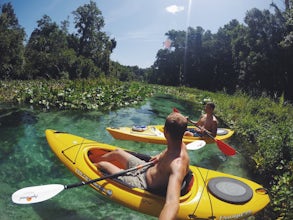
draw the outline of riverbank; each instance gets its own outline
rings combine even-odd
[[[215,93],[194,89],[182,87],[166,87],[162,86],[145,84],[134,82],[122,83],[116,80],[103,78],[94,80],[83,80],[71,81],[67,80],[55,81],[0,81],[0,103],[13,103],[19,105],[25,104],[37,108],[43,109],[47,111],[51,109],[92,110],[107,111],[137,104],[154,94],[169,94],[187,102],[188,102],[200,111],[205,101],[212,100],[216,105],[215,113],[220,120],[236,132],[235,134],[241,143],[241,149],[236,149],[243,154],[250,163],[250,169],[254,171],[255,175],[262,177],[264,182],[271,193],[271,204],[259,219],[269,218],[270,219],[292,219],[293,202],[293,176],[292,178],[293,166],[292,158],[293,150],[293,106],[285,102],[282,97],[277,100],[273,100],[267,97],[252,97],[242,93],[238,93],[233,95],[228,95],[224,93]]]
[[[173,94],[188,101],[195,103],[204,103],[205,100],[212,100],[216,105],[215,114],[229,127],[234,130],[239,143],[241,143],[241,149],[236,149],[241,152],[249,162],[250,168],[255,174],[261,178],[266,187],[270,190],[271,202],[270,206],[266,209],[263,216],[259,216],[259,219],[293,219],[293,163],[292,159],[293,151],[293,107],[281,97],[275,101],[266,96],[260,97],[252,97],[240,92],[233,95],[228,95],[224,93],[215,93],[187,88],[172,90]]]

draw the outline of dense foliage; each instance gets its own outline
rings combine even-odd
[[[274,15],[268,10],[261,11],[255,8],[247,12],[244,20],[245,24],[240,24],[237,20],[233,20],[213,34],[209,30],[205,31],[202,27],[193,28],[189,27],[187,31],[180,31],[172,30],[166,33],[167,39],[170,43],[166,48],[158,51],[156,60],[153,66],[153,70],[148,79],[153,83],[157,83],[167,85],[184,85],[212,91],[221,91],[225,90],[230,93],[234,93],[237,89],[241,89],[254,95],[259,95],[265,92],[273,97],[275,95],[280,96],[284,93],[286,99],[293,99],[293,89],[289,86],[293,84],[293,46],[292,35],[293,31],[292,20],[293,16],[292,11],[293,5],[293,1],[289,1],[287,11],[281,12],[274,4],[270,5],[276,9]]]
[[[108,37],[105,33],[101,31],[104,26],[104,20],[101,12],[93,1],[89,3],[79,7],[73,13],[76,33],[68,33],[69,21],[63,21],[60,26],[53,22],[48,15],[44,15],[41,19],[37,21],[37,28],[35,28],[28,40],[27,44],[23,46],[24,36],[24,31],[20,28],[15,14],[11,4],[3,4],[0,18],[1,40],[1,60],[0,79],[34,79],[38,78],[53,79],[58,79],[63,78],[67,79],[92,78],[109,74],[110,58],[110,54],[116,46],[116,41]],[[11,69],[15,70],[13,73]]]
[[[44,80],[22,81],[0,81],[0,103],[6,102],[18,104],[28,104],[41,109],[57,109],[62,110],[67,109],[74,110],[78,109],[91,110],[101,110],[99,111],[111,110],[127,106],[136,104],[152,94],[153,90],[151,86],[145,87],[136,82],[126,83],[122,83],[114,79],[107,79],[101,76],[99,79],[93,80],[54,80],[48,81]]]
[[[105,24],[102,14],[95,2],[91,1],[87,4],[79,7],[73,13],[76,33],[68,33],[69,20],[65,20],[59,25],[52,21],[50,17],[45,14],[37,23],[37,27],[29,37],[27,44],[23,45],[25,33],[18,23],[17,18],[10,3],[1,5],[0,24],[1,35],[0,48],[0,79],[35,79],[39,78],[52,79],[70,79],[93,78],[105,75],[115,77],[122,81],[137,80],[166,85],[182,85],[215,91],[225,91],[232,93],[240,89],[254,95],[268,94],[272,97],[279,97],[283,94],[286,100],[293,100],[293,92],[290,86],[293,82],[292,68],[293,48],[293,0],[284,0],[285,10],[281,11],[273,2],[270,7],[276,10],[273,14],[268,10],[261,11],[255,8],[247,11],[243,25],[236,20],[231,21],[222,27],[214,34],[200,27],[189,27],[186,31],[171,30],[166,33],[169,44],[165,49],[158,50],[156,60],[149,69],[141,69],[136,66],[132,67],[124,66],[110,60],[110,55],[115,48],[117,43],[114,39],[110,39],[102,29]]]
[[[21,74],[24,56],[23,55],[24,51],[24,47],[23,42],[25,36],[25,32],[23,28],[18,24],[18,19],[14,13],[12,5],[9,3],[3,5],[1,9],[2,13],[0,15],[0,79],[9,79],[18,78]]]
[[[291,105],[286,105],[282,96],[276,103],[267,97],[252,98],[252,97],[239,93],[231,99],[224,94],[218,95],[216,102],[220,110],[218,113],[228,123],[234,128],[237,133],[240,143],[247,142],[247,146],[239,150],[250,159],[253,165],[251,168],[257,176],[261,176],[266,186],[270,188],[272,207],[275,212],[266,214],[273,219],[292,219],[293,215],[293,164],[292,158],[293,152],[293,109]]]

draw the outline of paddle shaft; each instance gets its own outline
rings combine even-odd
[[[152,160],[154,161],[150,161],[144,164],[139,165],[135,167],[125,170],[122,171],[117,173],[104,176],[99,178],[84,182],[84,181],[77,183],[68,185],[64,185],[64,189],[69,189],[73,188],[90,184],[106,179],[111,179],[125,174],[129,172],[141,169],[141,168],[155,164],[156,160]]]

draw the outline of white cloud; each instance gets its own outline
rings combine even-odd
[[[170,5],[171,6],[166,7],[166,11],[170,13],[175,14],[184,10],[184,6]]]

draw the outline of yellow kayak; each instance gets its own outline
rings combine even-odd
[[[180,199],[180,208],[177,217],[179,219],[231,219],[244,218],[253,215],[264,208],[270,201],[267,191],[260,185],[250,180],[235,176],[194,166],[190,166],[189,178],[186,179]],[[107,144],[100,143],[67,133],[51,130],[46,130],[46,138],[52,150],[61,161],[79,178],[83,181],[87,181],[98,178],[104,175],[92,164],[97,161],[99,157],[105,153],[118,148]],[[89,185],[106,198],[132,209],[153,216],[158,216],[164,204],[165,199],[164,196],[152,193],[148,191],[128,186],[116,179],[104,179]],[[130,152],[143,159],[148,160],[150,156]]]
[[[116,128],[112,127],[108,127],[106,128],[109,133],[116,139],[125,140],[129,140],[134,141],[151,143],[156,144],[165,144],[167,143],[163,133],[163,130],[164,126],[162,125],[150,125],[149,126],[145,126],[123,127],[118,127]],[[229,138],[233,135],[234,131],[230,129],[224,128],[218,128],[217,135],[215,138],[218,140],[225,140]],[[202,137],[184,136],[183,138],[183,142],[187,144],[192,142],[196,140],[204,140],[208,143],[212,143],[215,141],[207,136]],[[196,127],[192,126],[188,126],[189,129],[193,129]]]

